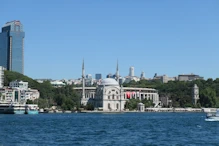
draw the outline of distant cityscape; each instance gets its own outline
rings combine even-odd
[[[137,82],[141,80],[155,81],[154,80],[160,81],[163,83],[167,83],[170,81],[191,81],[199,79],[204,79],[204,78],[198,75],[192,73],[190,74],[181,74],[175,77],[169,77],[166,75],[157,75],[157,73],[156,72],[153,78],[146,78],[144,72],[141,73],[140,77],[134,75],[134,67],[130,67],[128,76],[122,77],[123,76],[119,76],[119,84],[128,83],[131,81],[133,81]],[[41,83],[46,80],[49,80],[54,87],[57,87],[67,85],[81,85],[82,83],[82,78],[77,78],[79,79],[62,79],[58,80],[48,79],[35,79],[40,83]],[[88,86],[98,85],[100,84],[102,79],[104,79],[101,73],[96,73],[95,76],[95,78],[93,78],[92,74],[87,74],[85,77],[85,85]],[[106,78],[109,78],[116,79],[116,74],[112,74],[110,73],[106,75]]]

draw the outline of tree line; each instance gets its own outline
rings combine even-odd
[[[145,88],[145,87],[157,89],[160,96],[165,96],[169,97],[170,100],[172,100],[172,106],[175,107],[211,107],[218,108],[219,106],[219,78],[218,78],[214,80],[210,78],[206,80],[182,81],[170,81],[167,83],[163,83],[159,80],[147,81],[149,80],[141,80],[137,82],[133,81],[132,82],[123,84],[124,87],[138,87]],[[195,83],[199,88],[199,98],[197,105],[193,105],[192,97],[192,93],[193,89]]]
[[[172,102],[172,106],[175,107],[219,107],[219,78],[214,80],[210,78],[211,79],[204,80],[186,81],[188,82],[182,81],[170,81],[167,83],[162,83],[161,81],[157,80],[150,81],[146,80],[141,80],[137,82],[133,81],[123,84],[124,87],[132,87],[149,88],[153,88],[157,89],[160,96],[167,96]],[[8,86],[11,81],[17,80],[21,80],[27,82],[29,87],[30,88],[39,90],[40,94],[40,98],[36,101],[33,102],[38,104],[40,108],[45,108],[47,107],[56,106],[64,110],[74,110],[80,108],[80,95],[74,90],[72,85],[67,85],[63,87],[57,88],[52,87],[49,80],[42,83],[38,83],[37,81],[19,73],[10,71],[5,71],[4,82],[4,86]],[[192,100],[192,89],[195,83],[199,88],[199,99],[197,105],[193,105]],[[132,109],[136,109],[137,105],[140,101],[130,99],[126,104],[126,108]],[[152,101],[144,100],[143,102],[147,108],[153,106]],[[89,109],[93,109],[90,104],[88,107],[83,107]]]

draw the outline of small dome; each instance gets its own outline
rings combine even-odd
[[[107,79],[103,79],[101,82],[101,85],[110,86],[119,86],[119,84],[115,79],[109,78],[105,78]]]

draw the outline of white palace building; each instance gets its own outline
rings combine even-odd
[[[156,108],[159,104],[160,104],[158,91],[156,89],[148,88],[140,88],[124,87],[120,86],[117,80],[119,79],[118,62],[117,64],[116,79],[110,78],[102,79],[101,84],[96,87],[85,87],[84,77],[84,63],[83,61],[82,74],[82,82],[83,86],[81,87],[75,87],[74,89],[80,93],[82,95],[81,102],[82,105],[87,105],[87,102],[95,106],[93,107],[100,109],[104,111],[124,111],[125,109],[125,105],[126,101],[133,98],[133,99],[137,99],[141,100],[145,99],[152,100]]]

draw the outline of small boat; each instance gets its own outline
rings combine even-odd
[[[219,121],[219,108],[218,110],[217,108],[216,113],[207,113],[205,121]]]
[[[36,104],[27,104],[25,109],[25,113],[28,114],[38,114],[39,113],[38,109],[38,105]]]

